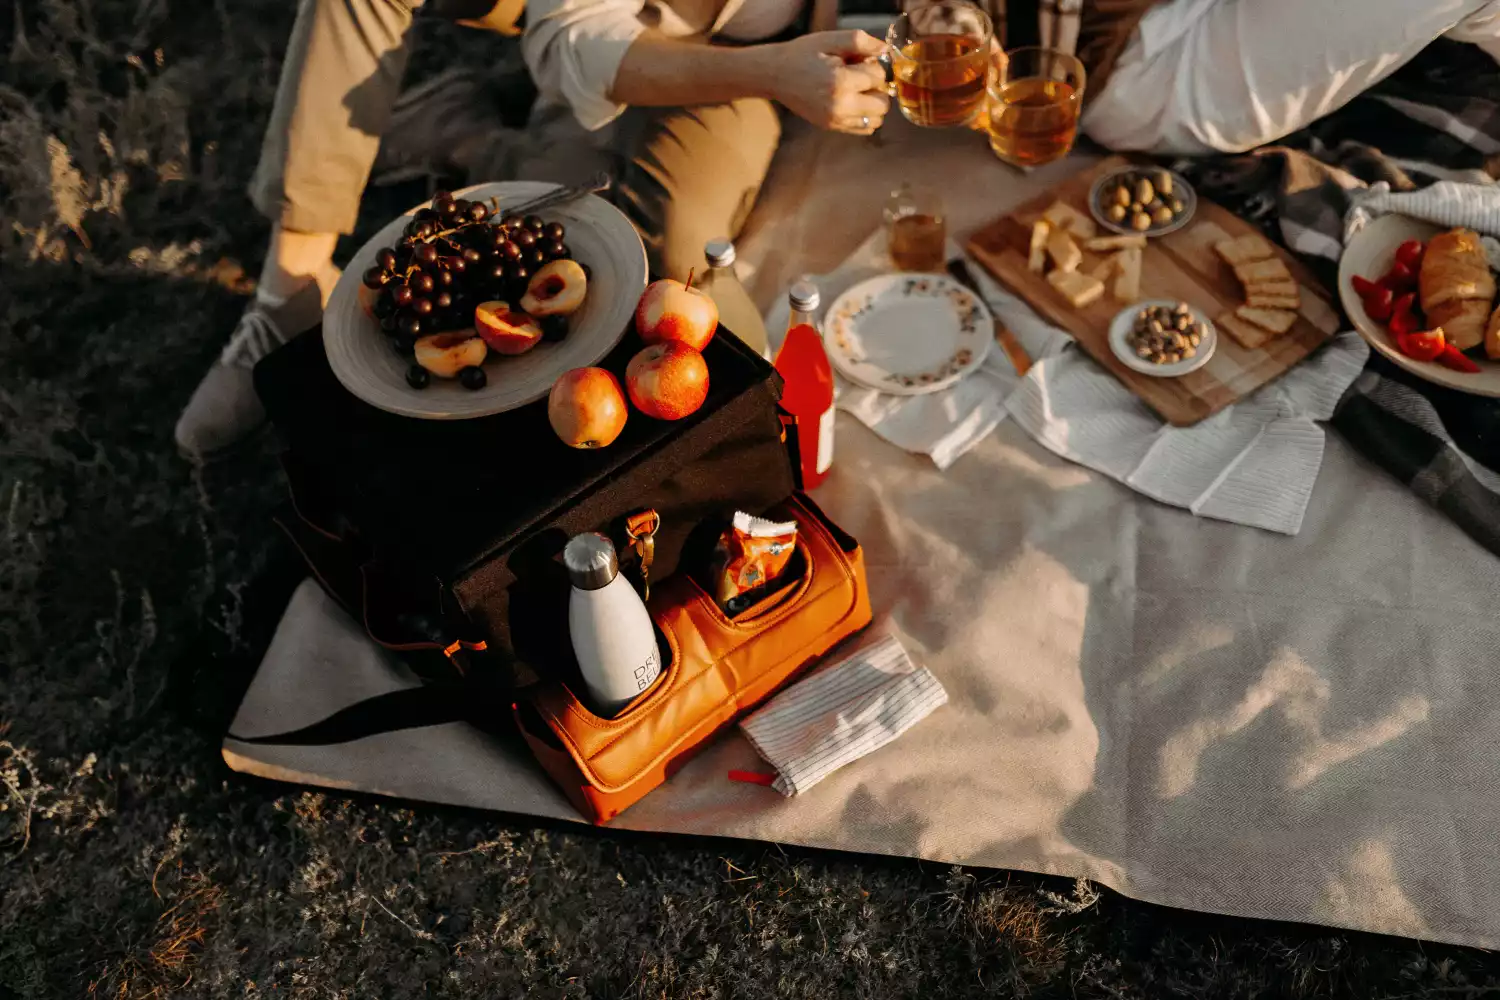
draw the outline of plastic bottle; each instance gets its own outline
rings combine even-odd
[[[603,717],[614,717],[652,685],[661,672],[661,661],[653,623],[640,597],[626,579],[619,575],[617,554],[611,540],[598,533],[586,533],[572,537],[564,549],[563,560],[573,586],[568,604],[570,639],[594,710]]]
[[[768,334],[761,315],[737,276],[734,267],[736,255],[733,243],[727,237],[708,241],[705,247],[708,268],[699,287],[714,300],[718,308],[721,323],[749,347],[763,356],[768,356]]]
[[[814,316],[820,302],[818,288],[810,282],[798,281],[789,291],[790,312],[788,330],[773,363],[785,382],[781,406],[796,419],[790,431],[795,435],[799,466],[800,489],[811,490],[825,480],[833,459],[835,418],[832,370]]]

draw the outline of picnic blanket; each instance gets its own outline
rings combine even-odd
[[[1400,193],[1453,182],[1494,188],[1494,215],[1500,209],[1500,66],[1473,46],[1441,39],[1392,77],[1336,113],[1274,146],[1245,155],[1177,163],[1202,193],[1257,223],[1300,255],[1332,288],[1350,210],[1400,206]],[[1500,554],[1500,459],[1500,405],[1493,399],[1456,392],[1421,380],[1372,352],[1364,372],[1340,401],[1331,422],[1362,454],[1390,472],[1488,549]],[[1481,226],[1486,216],[1471,210],[1465,217],[1468,225]]]
[[[1500,746],[1500,683],[1492,663],[1500,632],[1491,604],[1500,587],[1500,561],[1333,433],[1301,532],[1293,537],[1212,520],[1155,502],[1043,448],[1008,420],[946,470],[898,449],[842,413],[835,464],[816,500],[864,547],[878,632],[888,632],[945,687],[950,700],[927,721],[792,798],[726,776],[763,765],[739,731],[727,732],[613,824],[626,829],[730,837],[1083,877],[1167,906],[1307,922],[1500,948],[1500,801],[1494,763]],[[313,728],[358,704],[407,697],[419,682],[308,581],[294,598],[224,741],[224,758],[236,769],[292,782],[578,821],[506,724],[509,704],[408,711],[357,732],[317,737]],[[858,246],[901,177],[944,177],[952,231],[961,236],[1087,165],[1086,153],[1021,176],[998,165],[975,135],[912,128],[895,121],[879,147],[856,137],[801,134],[784,152],[762,199],[753,282],[782,290],[795,274],[832,269]],[[1467,455],[1480,453],[1450,415],[1444,422]],[[1269,154],[1273,182],[1283,177],[1287,158]],[[1421,151],[1387,144],[1392,161]],[[1276,227],[1275,194],[1260,218]]]

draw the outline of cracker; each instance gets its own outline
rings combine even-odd
[[[1239,317],[1278,336],[1288,331],[1297,319],[1297,314],[1289,310],[1259,308],[1248,306],[1240,306],[1235,312]]]
[[[1237,266],[1270,259],[1274,256],[1274,251],[1268,242],[1259,236],[1252,234],[1235,239],[1220,241],[1214,245],[1214,250],[1224,261],[1232,266]]]
[[[1257,292],[1252,290],[1246,297],[1245,305],[1252,308],[1275,310],[1288,310],[1295,311],[1300,307],[1301,301],[1299,296],[1270,295]]]
[[[1225,312],[1215,319],[1216,326],[1227,333],[1242,347],[1252,350],[1262,347],[1274,337],[1271,333],[1242,320],[1232,312]]]
[[[1243,285],[1248,285],[1273,281],[1291,281],[1291,275],[1282,260],[1274,258],[1237,265],[1233,269]]]

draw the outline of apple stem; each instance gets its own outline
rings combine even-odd
[[[696,269],[691,268],[685,286],[686,289],[691,289]]]

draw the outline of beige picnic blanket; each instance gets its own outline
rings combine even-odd
[[[793,797],[727,779],[728,770],[762,768],[745,737],[732,730],[615,823],[633,829],[718,835],[1084,877],[1152,902],[1243,916],[1296,920],[1490,947],[1500,946],[1500,779],[1500,620],[1493,612],[1500,562],[1331,434],[1302,530],[1293,537],[1205,519],[1158,504],[1041,448],[1009,421],[946,471],[884,443],[850,417],[840,415],[834,473],[815,498],[864,545],[878,632],[889,631],[947,688],[949,703],[895,741]],[[943,177],[957,229],[980,224],[1078,163],[1061,164],[1024,178],[990,160],[980,137],[894,129],[882,147],[831,136],[804,147],[799,216],[762,229],[751,243],[768,286],[802,270],[827,270],[864,238],[888,188],[904,175]],[[277,748],[225,741],[225,758],[237,769],[319,785],[557,818],[575,815],[514,742],[457,723],[388,733],[333,747]],[[309,584],[303,584],[232,727],[246,736],[293,730],[361,698],[415,683]]]

